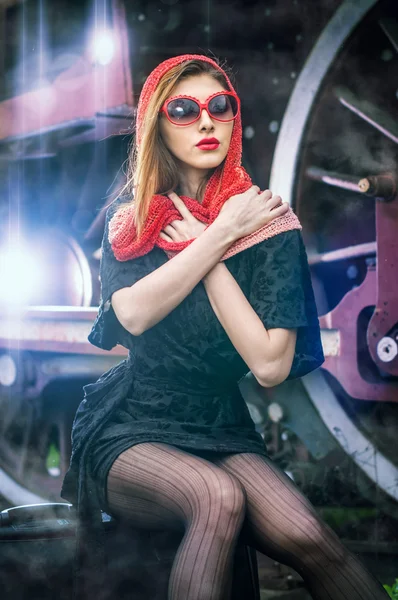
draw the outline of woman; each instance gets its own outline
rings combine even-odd
[[[186,531],[173,565],[169,586],[170,600],[214,600],[229,597],[234,546],[243,524],[255,549],[298,570],[316,600],[375,600],[387,597],[382,588],[320,519],[292,481],[270,460],[238,388],[238,380],[250,369],[261,386],[271,387],[288,378],[300,377],[323,363],[318,322],[299,222],[289,207],[268,190],[260,193],[240,164],[242,136],[239,99],[227,75],[214,60],[198,55],[184,55],[162,62],[145,81],[137,112],[136,147],[129,176],[130,193],[134,187],[134,200],[119,199],[108,208],[101,258],[102,303],[89,339],[95,346],[110,349],[118,342],[129,349],[129,358],[87,387],[73,426],[73,456],[61,495],[77,504],[81,515],[88,517],[96,507],[128,520],[140,527],[173,529]]]

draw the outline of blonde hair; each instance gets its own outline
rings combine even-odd
[[[174,157],[166,146],[160,134],[158,114],[167,98],[171,96],[174,88],[178,82],[189,77],[203,74],[207,74],[216,79],[227,91],[229,87],[224,75],[209,63],[195,59],[185,62],[170,69],[160,80],[149,102],[143,119],[141,140],[139,148],[134,140],[128,156],[127,181],[118,196],[127,193],[132,199],[123,205],[134,203],[135,209],[135,225],[138,238],[142,232],[149,210],[150,203],[154,194],[167,194],[176,189],[179,183],[179,171]],[[205,189],[207,182],[216,169],[210,170],[207,176],[198,189],[197,198],[200,199]]]

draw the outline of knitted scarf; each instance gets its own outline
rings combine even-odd
[[[110,221],[108,236],[115,257],[121,262],[149,253],[155,245],[162,248],[170,258],[190,244],[194,239],[178,242],[170,242],[162,239],[159,234],[163,228],[173,221],[182,218],[172,201],[166,196],[155,193],[149,207],[149,211],[141,236],[137,238],[134,220],[134,202],[122,205],[115,213]],[[228,152],[223,164],[219,165],[207,183],[202,203],[185,195],[180,196],[189,211],[200,221],[209,225],[216,219],[224,203],[232,196],[247,191],[253,184],[246,170],[241,166],[242,144],[242,127],[240,113],[234,120],[232,136]],[[235,91],[227,75],[215,61],[203,55],[180,55],[161,62],[148,76],[141,92],[137,109],[136,124],[136,143],[139,148],[142,137],[142,121],[150,99],[161,78],[174,66],[189,60],[200,60],[211,64],[223,74],[231,91]],[[301,229],[300,221],[290,208],[286,213],[247,236],[242,237],[232,244],[220,260],[224,260],[245,249],[282,232],[294,229]]]

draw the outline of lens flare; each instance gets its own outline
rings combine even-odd
[[[97,31],[94,35],[92,39],[91,48],[92,61],[102,66],[108,65],[112,60],[114,56],[115,52],[115,42],[114,37],[111,31],[107,30]]]
[[[14,244],[0,250],[0,304],[5,306],[10,309],[29,305],[31,299],[37,289],[43,287],[43,269],[36,257],[26,248],[20,244]]]

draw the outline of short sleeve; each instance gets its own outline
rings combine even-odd
[[[115,212],[120,205],[120,201],[116,201],[108,208],[101,248],[100,274],[101,290],[101,296],[98,314],[88,338],[93,345],[108,350],[112,349],[118,343],[125,346],[126,335],[131,336],[118,320],[111,304],[111,297],[114,292],[125,287],[129,287],[149,273],[151,269],[147,255],[126,261],[119,261],[115,257],[108,239],[109,222]]]
[[[288,380],[300,377],[319,367],[324,361],[318,316],[305,247],[299,230],[283,232],[252,247],[252,274],[249,301],[267,329],[276,328],[297,328],[297,338],[294,358]]]

